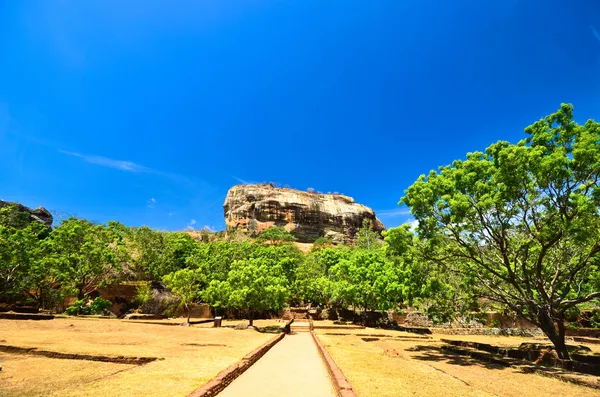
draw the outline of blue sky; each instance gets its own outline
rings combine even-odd
[[[116,219],[128,225],[145,225],[172,230],[194,227],[224,228],[222,204],[228,188],[241,181],[272,181],[298,188],[342,192],[375,209],[387,227],[411,220],[409,213],[396,205],[403,192],[420,175],[501,139],[515,142],[524,137],[523,128],[566,102],[574,103],[577,120],[600,119],[600,1],[591,0],[474,0],[434,1],[430,0],[166,1],[92,1],[0,1],[0,199],[18,201],[30,206],[41,205],[61,215],[73,215],[101,222]]]

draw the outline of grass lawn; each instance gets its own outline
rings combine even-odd
[[[465,357],[443,353],[434,348],[442,345],[440,338],[476,341],[498,345],[518,345],[522,342],[533,340],[528,338],[453,335],[434,335],[429,339],[417,339],[420,335],[394,331],[388,331],[367,328],[363,330],[343,331],[351,335],[340,336],[331,334],[332,330],[316,330],[317,334],[333,358],[361,397],[412,396],[492,396],[525,397],[564,396],[562,397],[600,396],[600,390],[576,385],[536,374],[523,373],[519,368],[492,365]],[[390,335],[375,341],[365,342],[361,338],[367,334]],[[585,375],[588,380],[599,381],[596,377]]]
[[[251,351],[273,337],[273,334],[261,333],[251,330],[236,330],[229,328],[211,328],[212,324],[201,326],[182,327],[151,324],[139,324],[117,320],[69,318],[62,318],[46,321],[0,320],[0,344],[23,347],[32,347],[55,352],[115,356],[156,357],[165,358],[141,366],[81,360],[59,359],[27,355],[0,353],[0,359],[3,369],[0,373],[0,396],[138,396],[184,396],[205,383],[223,369],[236,362]],[[269,321],[256,320],[255,324],[260,327],[273,324]]]

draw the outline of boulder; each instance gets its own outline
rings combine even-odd
[[[13,202],[8,202],[0,200],[0,208],[9,205],[14,205],[20,211],[29,213],[32,221],[36,221],[39,222],[47,227],[51,227],[53,222],[53,217],[50,212],[46,209],[42,207],[38,207],[35,209],[31,209],[19,203]]]
[[[228,231],[237,230],[254,235],[272,226],[280,226],[285,228],[301,243],[311,243],[321,236],[337,243],[347,243],[352,242],[364,219],[368,220],[372,229],[377,232],[385,230],[384,225],[377,218],[374,211],[370,208],[355,202],[353,198],[339,194],[324,194],[302,191],[286,188],[279,188],[268,185],[236,185],[229,190],[223,206],[226,224]]]

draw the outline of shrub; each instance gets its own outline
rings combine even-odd
[[[324,237],[319,237],[314,241],[313,246],[316,247],[323,246],[325,245],[332,244],[331,240],[328,239]]]
[[[94,301],[89,305],[91,314],[101,314],[108,311],[111,307],[112,306],[112,302],[108,300],[98,297],[94,299]]]
[[[257,239],[258,241],[285,242],[292,242],[296,240],[294,236],[288,231],[282,227],[273,226],[260,232]]]
[[[64,311],[69,315],[80,315],[101,314],[107,311],[112,305],[111,301],[98,297],[92,301],[84,299],[75,301],[72,305]]]
[[[77,300],[70,306],[66,308],[65,312],[69,315],[72,315],[85,314],[87,313],[83,313],[87,310],[84,300]]]
[[[148,303],[152,298],[152,289],[149,283],[145,283],[136,287],[136,295],[133,300],[133,302],[136,306],[140,307]]]
[[[597,312],[594,312],[590,320],[591,320],[591,324],[593,328],[600,328],[600,311],[595,311]]]

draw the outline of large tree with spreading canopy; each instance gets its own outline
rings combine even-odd
[[[458,271],[478,279],[485,297],[502,305],[538,325],[553,343],[560,358],[570,358],[565,343],[565,314],[579,304],[600,298],[600,216],[598,208],[600,203],[600,124],[591,120],[581,126],[573,120],[573,106],[563,104],[558,111],[525,128],[528,137],[517,144],[499,141],[482,152],[469,153],[466,160],[459,160],[421,177],[407,190],[400,203],[408,205],[419,224],[419,235],[427,242],[426,257],[452,271]]]

